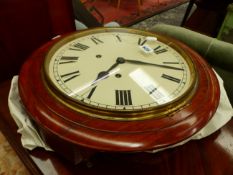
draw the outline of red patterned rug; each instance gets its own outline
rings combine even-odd
[[[141,21],[154,15],[175,7],[184,3],[188,1],[189,0],[142,0],[143,3],[140,7],[140,12],[138,15],[138,0],[121,0],[121,1],[119,9],[117,9],[117,1],[119,0],[93,0],[95,1],[90,0],[90,3],[89,1],[85,4],[88,9],[90,9],[90,7],[94,7],[98,10],[97,11],[93,10],[91,12],[99,21],[103,20],[104,24],[105,24],[112,21],[118,22],[121,26],[129,26]]]

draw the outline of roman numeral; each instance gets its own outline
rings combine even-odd
[[[148,40],[144,40],[140,38],[138,40],[138,44],[139,46],[143,46],[147,41]]]
[[[163,53],[167,51],[167,49],[163,48],[160,47],[162,46],[156,46],[158,47],[154,48],[154,53],[159,54]]]
[[[61,79],[62,78],[64,82],[67,82],[71,80],[80,75],[80,74],[79,70],[65,74],[61,75]]]
[[[163,73],[161,77],[174,82],[179,83],[180,83],[181,79],[176,78],[172,76],[164,74]]]
[[[88,49],[89,47],[89,46],[79,43],[74,43],[76,44],[72,45],[74,47],[68,49],[72,50],[83,51]]]
[[[119,35],[116,35],[116,37],[120,43],[122,41]]]
[[[89,100],[91,98],[95,91],[97,87],[98,86],[94,86],[89,93],[87,97]]]
[[[125,105],[123,106],[128,105],[132,105],[131,91],[129,90],[115,90],[116,101],[116,105]]]
[[[163,62],[163,64],[181,64],[178,62]]]
[[[76,62],[78,59],[78,57],[67,56],[63,56],[63,58],[62,56],[59,62],[59,64],[63,64],[72,63]]]
[[[99,39],[93,36],[92,35],[91,39],[95,44],[99,44],[104,42]]]

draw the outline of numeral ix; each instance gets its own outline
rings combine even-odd
[[[63,64],[72,63],[76,62],[78,59],[78,57],[66,56],[62,56],[64,57],[61,57],[59,64]]]

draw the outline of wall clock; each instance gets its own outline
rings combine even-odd
[[[22,67],[19,78],[19,88],[22,101],[32,120],[37,125],[45,140],[53,149],[58,150],[57,144],[72,145],[72,150],[59,149],[59,152],[69,152],[74,157],[73,150],[87,149],[88,150],[114,152],[140,152],[167,147],[188,138],[204,127],[213,115],[218,105],[219,99],[219,88],[217,79],[211,68],[199,55],[189,48],[176,40],[145,31],[126,28],[96,28],[70,34],[51,41],[35,51]],[[48,143],[53,140],[56,144]]]

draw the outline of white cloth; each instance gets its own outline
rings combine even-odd
[[[9,109],[12,116],[18,127],[18,128],[17,132],[21,134],[21,140],[23,147],[27,148],[27,149],[31,150],[37,147],[42,147],[46,149],[47,150],[51,150],[51,148],[44,143],[37,131],[30,120],[21,101],[18,90],[18,76],[14,76],[11,83],[11,88],[9,93],[8,102]]]
[[[25,111],[23,104],[21,102],[20,97],[18,91],[18,76],[14,76],[16,77],[13,77],[10,91],[8,101],[10,112],[15,121],[19,128],[17,132],[21,134],[22,135],[21,139],[22,143],[23,146],[28,149],[31,150],[37,147],[42,147],[46,149],[47,150],[51,150],[43,141],[35,128],[29,119],[27,114]],[[233,115],[233,110],[228,98],[225,90],[223,86],[223,82],[221,78],[216,74],[219,81],[220,87],[220,100],[219,105],[216,112],[212,118],[207,124],[206,126],[201,129],[201,130],[191,137],[183,141],[168,147],[162,149],[158,149],[151,151],[152,153],[160,151],[165,149],[170,148],[181,145],[189,141],[190,140],[194,140],[203,138],[208,136],[216,131],[226,124],[231,118]]]
[[[225,90],[223,85],[223,81],[219,75],[215,72],[216,75],[220,86],[220,99],[218,107],[214,115],[208,123],[202,129],[192,136],[185,140],[176,144],[163,148],[150,151],[147,151],[151,153],[156,153],[156,152],[182,145],[186,143],[191,140],[196,140],[201,139],[208,136],[212,134],[222,127],[232,118],[233,114],[233,109],[228,98]]]
[[[84,30],[89,28],[83,23],[81,21],[75,20],[75,26],[76,30]],[[104,27],[120,27],[120,26],[117,22],[113,21],[111,22],[110,22],[106,24],[104,24]]]

